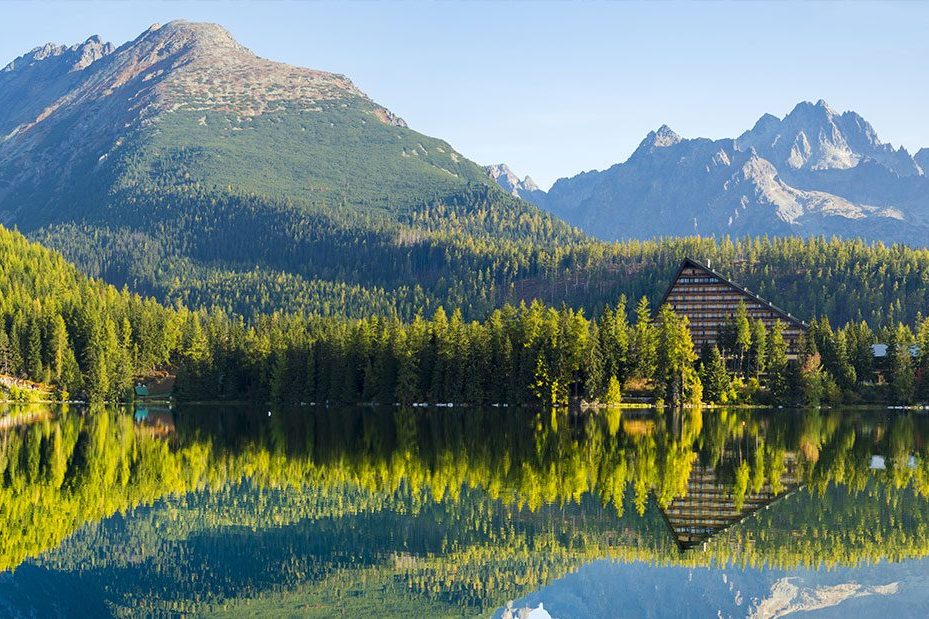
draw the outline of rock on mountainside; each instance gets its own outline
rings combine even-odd
[[[737,139],[683,139],[665,125],[647,136],[627,161],[603,171],[593,171],[558,180],[547,194],[524,196],[591,234],[607,239],[645,238],[691,234],[714,235],[835,235],[927,245],[929,236],[929,150],[923,149],[914,158],[904,149],[881,143],[873,127],[855,112],[836,113],[824,101],[799,103],[783,120],[767,113]]]
[[[286,65],[255,56],[219,25],[177,21],[151,27],[136,39],[117,47],[93,37],[75,46],[44,45],[16,59],[0,71],[0,224],[12,225],[58,250],[91,274],[160,297],[245,311],[284,309],[337,313],[427,309],[443,301],[493,303],[494,287],[472,276],[478,270],[508,291],[511,277],[471,241],[481,236],[484,246],[506,240],[553,242],[582,235],[537,208],[500,190],[481,167],[455,151],[447,142],[412,131],[402,119],[370,99],[343,75]]]
[[[914,159],[919,166],[923,170],[924,174],[929,174],[929,148],[922,148],[914,155]]]
[[[532,179],[528,175],[521,179],[505,164],[499,164],[489,165],[484,168],[489,177],[495,181],[502,188],[513,196],[532,201],[532,198],[544,193]]]

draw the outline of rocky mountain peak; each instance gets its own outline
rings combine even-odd
[[[667,125],[664,124],[656,130],[650,131],[637,148],[629,159],[648,155],[658,149],[671,147],[683,141],[683,139]]]
[[[64,68],[69,71],[81,71],[97,60],[115,51],[115,47],[111,43],[103,42],[99,35],[93,35],[82,43],[68,46],[51,43],[38,47],[8,63],[4,68],[0,69],[0,73],[10,73],[27,70],[41,64],[54,63],[58,69]]]
[[[920,174],[919,168],[907,152],[882,143],[873,127],[857,113],[849,111],[839,114],[821,99],[814,103],[807,101],[797,104],[782,120],[770,114],[763,115],[752,129],[742,134],[736,142],[741,149],[755,148],[761,156],[787,171],[810,171],[836,169],[842,170],[854,168],[862,161],[874,159],[901,176]]]
[[[159,49],[166,49],[174,53],[184,50],[198,50],[202,51],[241,54],[249,56],[254,56],[248,49],[237,42],[228,30],[218,24],[202,22],[192,22],[184,20],[174,20],[163,25],[154,24],[129,45],[137,45],[144,42]]]
[[[657,147],[666,147],[680,142],[683,139],[667,125],[663,124],[657,131],[650,132],[649,136],[652,146]]]
[[[739,139],[682,139],[665,125],[649,133],[629,159],[601,172],[589,172],[556,181],[547,193],[534,197],[536,203],[588,232],[610,240],[686,234],[840,234],[876,239],[924,243],[929,222],[929,149],[923,149],[914,156],[881,142],[874,128],[856,112],[838,113],[822,99],[798,103],[784,118],[765,113]]]
[[[71,71],[80,71],[85,69],[95,62],[115,51],[115,46],[108,42],[103,42],[99,35],[94,35],[86,40],[76,51],[78,58],[71,67]]]
[[[499,186],[512,195],[519,197],[525,197],[523,194],[541,191],[538,186],[528,175],[521,179],[512,171],[508,165],[504,163],[485,166],[484,168],[489,177],[495,181]]]
[[[71,47],[49,44],[35,49],[10,63],[0,74],[0,136],[14,133],[25,135],[65,114],[78,113],[83,119],[79,126],[91,133],[87,137],[95,142],[114,130],[163,113],[181,109],[220,110],[239,120],[248,119],[285,106],[318,111],[321,101],[363,100],[373,116],[385,124],[406,126],[403,120],[386,109],[376,105],[348,79],[341,75],[293,66],[260,58],[236,41],[226,29],[217,24],[178,20],[163,24],[154,24],[135,39],[117,48],[95,36]],[[89,106],[109,107],[124,118],[100,117],[87,111]],[[105,123],[97,131],[90,128],[97,122]]]
[[[780,124],[781,120],[780,118],[769,113],[764,113],[758,120],[750,131],[751,132],[762,132],[770,130]]]
[[[405,127],[403,120],[374,102],[342,75],[288,65],[261,58],[239,44],[225,28],[216,24],[174,21],[151,26],[134,39],[116,48],[95,35],[73,46],[47,44],[19,57],[0,72],[0,203],[12,186],[25,184],[26,179],[59,179],[61,193],[67,190],[66,172],[80,166],[105,166],[122,152],[127,141],[133,134],[149,132],[173,115],[193,117],[203,127],[212,113],[217,114],[217,131],[238,131],[265,114],[323,114],[349,109],[362,115],[360,122]],[[3,177],[3,169],[15,170],[16,184]]]
[[[819,99],[815,103],[808,101],[799,102],[788,115],[803,116],[801,115],[814,116],[832,116],[836,114],[831,106],[823,99]]]
[[[218,24],[181,21],[152,26],[134,41],[120,48],[116,54],[124,56],[130,72],[141,75],[143,79],[164,78],[157,94],[161,106],[168,109],[187,108],[228,110],[240,118],[254,117],[282,104],[289,104],[307,108],[317,108],[320,101],[331,101],[354,97],[368,99],[346,76],[274,62],[259,57],[237,42],[227,30]],[[376,115],[383,123],[405,126],[403,121],[382,107]]]

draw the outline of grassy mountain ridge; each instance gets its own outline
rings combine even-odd
[[[134,41],[116,49],[96,43],[32,52],[0,74],[0,98],[22,104],[0,117],[0,127],[14,127],[0,145],[0,221],[13,225],[61,251],[89,273],[165,298],[180,298],[200,304],[205,298],[245,313],[282,308],[347,314],[357,310],[337,292],[349,288],[378,308],[410,313],[403,299],[412,296],[427,307],[473,299],[476,312],[498,304],[516,277],[534,273],[532,266],[508,267],[513,256],[583,239],[583,235],[534,207],[499,190],[481,168],[453,150],[446,142],[417,133],[341,76],[274,63],[254,56],[217,25],[176,22],[150,29]],[[40,83],[59,98],[34,108],[24,106],[20,100]],[[215,287],[205,283],[219,280],[237,289],[235,302],[214,298]],[[94,48],[87,65],[72,65],[85,46]],[[276,279],[291,280],[291,294],[277,290]]]

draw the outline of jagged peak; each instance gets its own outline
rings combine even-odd
[[[59,45],[49,42],[42,46],[36,47],[26,53],[16,58],[3,67],[2,72],[13,72],[35,62],[44,60],[51,57],[60,56],[67,49],[64,45]]]
[[[100,35],[92,35],[82,43],[73,44],[69,46],[50,42],[37,47],[8,63],[0,72],[13,72],[52,59],[65,58],[70,65],[68,70],[82,70],[97,60],[115,51],[115,46],[108,42],[104,43]]]
[[[836,115],[834,110],[828,104],[825,100],[821,99],[814,103],[809,101],[802,101],[796,105],[793,109],[784,119],[785,122],[800,117],[826,118],[830,118]]]
[[[492,178],[496,178],[502,176],[511,176],[515,177],[515,175],[509,166],[504,163],[498,163],[485,166],[485,169]]]
[[[781,118],[769,113],[765,113],[758,119],[751,130],[752,131],[762,131],[768,128],[777,126],[781,122]]]
[[[666,124],[662,124],[657,131],[651,132],[650,134],[654,139],[654,146],[668,146],[682,141],[682,138]]]
[[[801,101],[782,119],[766,114],[753,127],[738,138],[738,147],[743,150],[751,146],[757,147],[761,153],[779,165],[785,164],[792,169],[849,169],[871,158],[902,176],[922,173],[921,169],[907,151],[882,142],[873,126],[855,111],[845,111],[839,114],[822,98],[816,102]]]
[[[528,175],[526,175],[521,182],[524,189],[528,191],[539,191],[540,189],[536,182]]]
[[[924,175],[929,175],[929,148],[924,147],[918,150],[913,156],[914,160],[920,168],[920,172]]]
[[[484,166],[484,169],[488,176],[504,189],[514,195],[518,196],[520,191],[526,191],[531,192],[540,190],[537,184],[528,175],[521,179],[517,176],[507,164],[503,163]]]
[[[820,99],[816,102],[815,107],[820,108],[827,112],[827,113],[834,114],[834,111],[824,99]]]
[[[666,124],[662,124],[657,130],[650,131],[640,144],[632,156],[634,157],[638,154],[650,152],[657,148],[666,148],[679,143],[684,140]]]
[[[854,111],[846,111],[841,115],[840,120],[843,129],[847,132],[852,129],[871,144],[878,146],[882,144],[878,136],[876,131],[870,123]]]

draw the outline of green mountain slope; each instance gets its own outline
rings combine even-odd
[[[0,399],[16,395],[16,387],[24,384],[22,379],[53,385],[65,394],[101,399],[123,398],[131,393],[135,377],[176,360],[180,345],[191,342],[192,328],[199,317],[182,308],[175,310],[166,309],[150,298],[145,298],[86,277],[59,255],[25,239],[21,234],[0,227],[0,373],[3,377],[3,386],[11,386],[9,395],[0,390]]]
[[[530,205],[499,190],[480,167],[454,151],[447,143],[412,131],[391,112],[373,102],[344,77],[263,60],[239,45],[218,25],[175,22],[152,28],[117,50],[94,39],[70,48],[47,46],[16,60],[0,73],[0,147],[0,223],[15,226],[63,252],[91,274],[159,296],[240,310],[305,309],[327,313],[410,312],[446,301],[480,311],[502,300],[516,280],[540,273],[539,254],[559,244],[581,241],[582,235]]]

